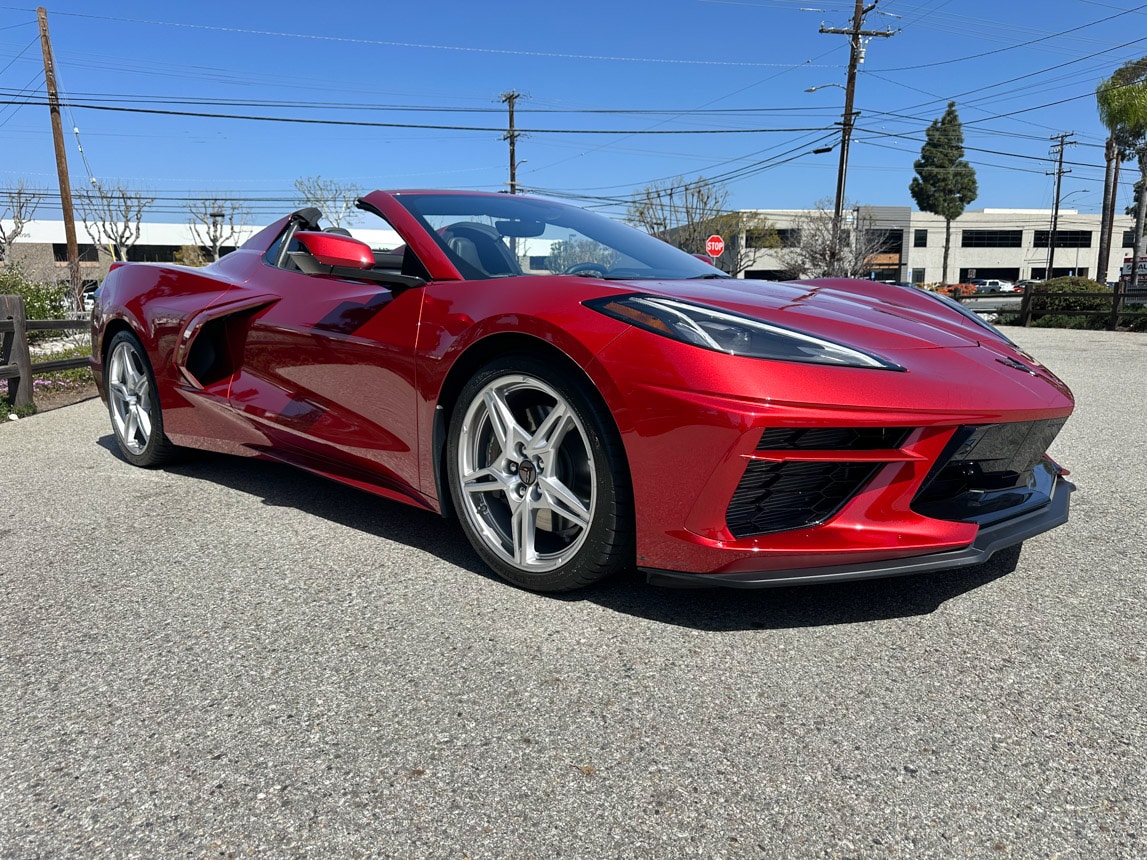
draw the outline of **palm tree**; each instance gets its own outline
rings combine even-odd
[[[1105,177],[1103,224],[1101,231],[1099,270],[1096,274],[1106,278],[1106,267],[1109,256],[1112,225],[1113,199],[1116,193],[1113,180],[1116,159],[1136,157],[1142,180],[1147,180],[1147,57],[1126,63],[1098,85],[1096,95],[1100,119],[1109,132],[1107,147],[1107,173]],[[1135,245],[1130,283],[1133,288],[1138,284],[1138,258],[1144,254],[1144,219],[1147,214],[1147,195],[1140,194],[1137,201],[1135,227]]]
[[[1120,152],[1116,136],[1117,124],[1112,96],[1114,84],[1111,78],[1106,78],[1100,82],[1096,90],[1097,106],[1101,121],[1108,131],[1109,136],[1105,144],[1105,159],[1106,165],[1101,212],[1101,219],[1096,279],[1100,283],[1106,283],[1114,216],[1114,201],[1118,180],[1118,170]]]

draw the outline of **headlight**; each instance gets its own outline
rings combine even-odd
[[[588,307],[640,328],[700,347],[739,356],[840,366],[903,371],[902,367],[872,354],[802,332],[719,309],[675,299],[636,294],[619,297],[608,297],[584,302]]]

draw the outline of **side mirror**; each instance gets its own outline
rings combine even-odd
[[[394,291],[420,287],[426,283],[422,278],[387,270],[375,269],[376,261],[371,248],[365,243],[348,236],[326,232],[300,231],[293,234],[304,250],[290,252],[289,257],[305,275],[373,282],[383,284]]]
[[[374,255],[369,245],[352,237],[326,232],[298,231],[293,235],[318,264],[325,266],[369,270],[375,265]]]

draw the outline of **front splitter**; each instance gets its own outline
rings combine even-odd
[[[1019,516],[980,528],[974,541],[968,547],[924,555],[855,564],[783,570],[767,570],[720,574],[701,574],[642,568],[649,584],[665,587],[690,589],[717,587],[742,588],[759,588],[801,584],[810,584],[881,578],[968,567],[985,563],[997,552],[1063,524],[1068,520],[1071,493],[1077,488],[1063,477],[1057,479],[1051,501],[1043,507]]]

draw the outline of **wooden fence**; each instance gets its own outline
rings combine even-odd
[[[1105,328],[1115,330],[1124,320],[1147,317],[1147,306],[1130,302],[1144,302],[1147,298],[1141,291],[1134,296],[1128,296],[1121,284],[1110,293],[1098,292],[1045,292],[1033,290],[1033,284],[1026,284],[1018,311],[1018,324],[1028,328],[1034,319],[1044,315],[1081,316],[1107,317]],[[963,302],[980,299],[1011,297],[1015,293],[974,293],[969,295],[953,296],[957,301]],[[1089,306],[1081,309],[1069,308],[1058,305],[1056,300],[1071,299],[1074,304],[1084,304]],[[997,313],[1011,313],[1011,309],[997,308]]]
[[[32,331],[73,331],[86,329],[91,325],[89,319],[55,320],[27,320],[22,296],[0,296],[0,380],[8,379],[8,394],[13,407],[33,406],[33,378],[36,373],[87,367],[89,360],[86,356],[33,363],[28,346],[27,332]]]

